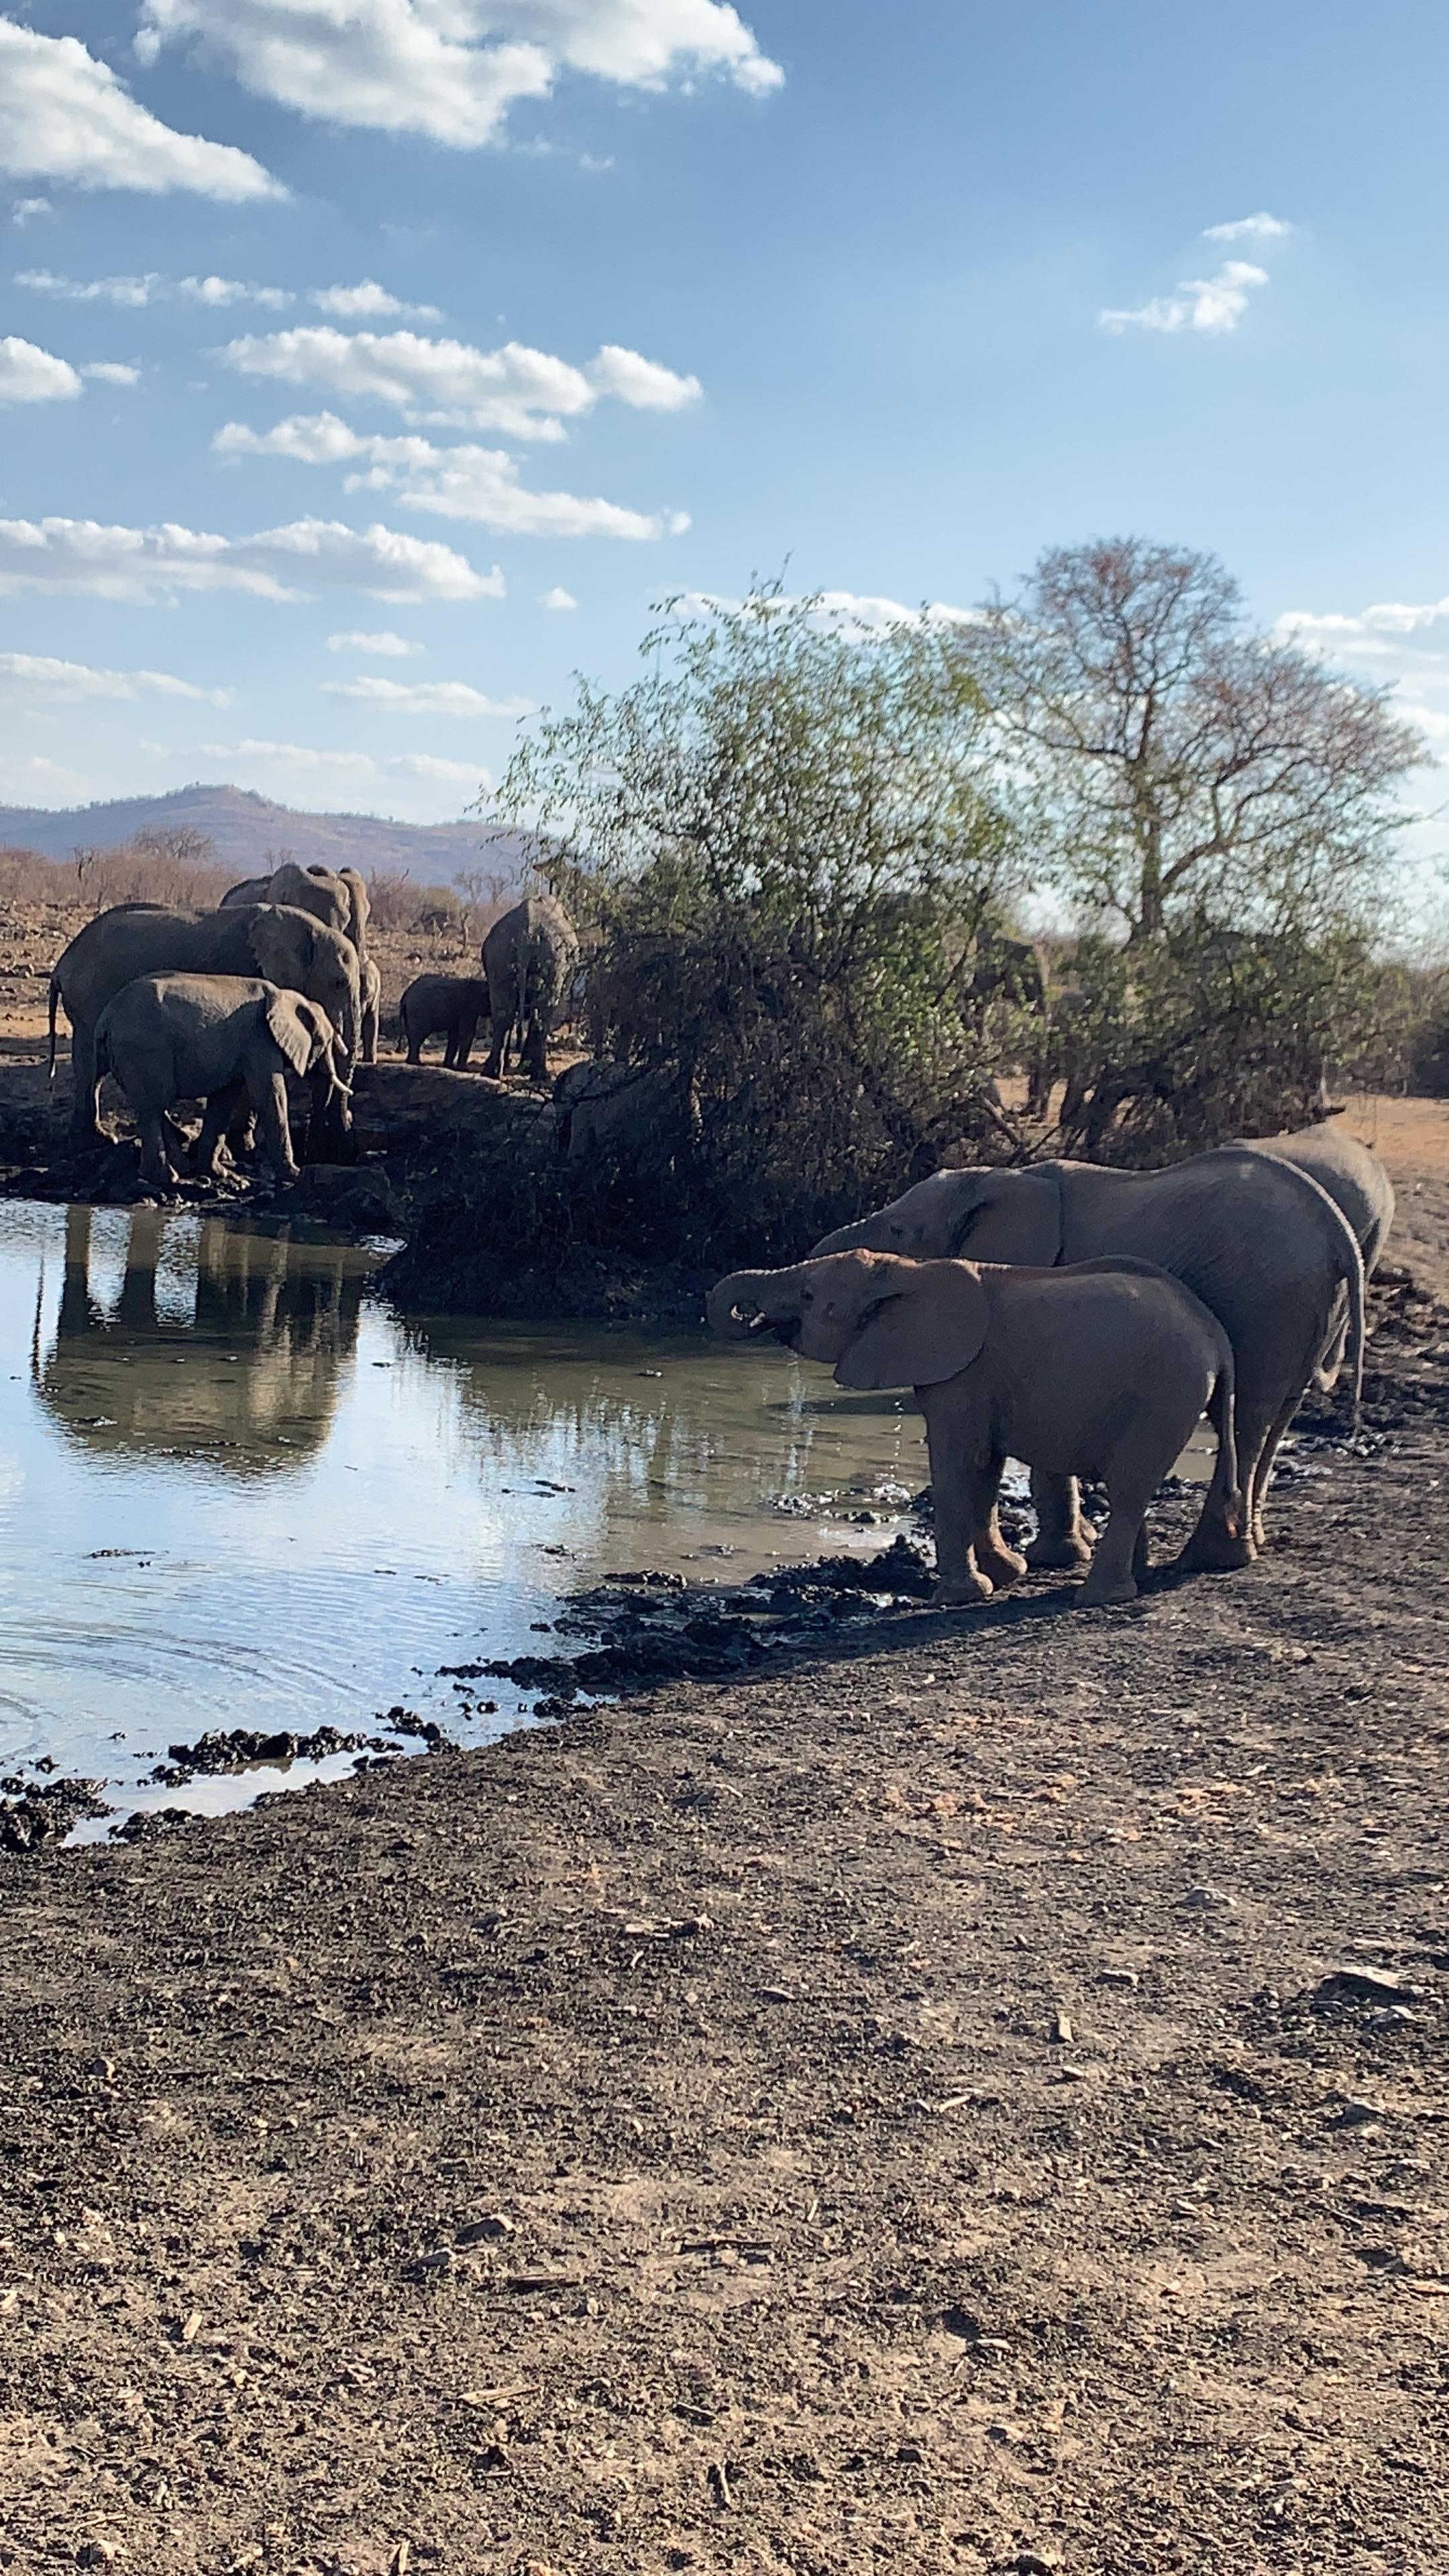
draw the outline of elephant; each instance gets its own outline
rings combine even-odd
[[[54,1077],[57,1003],[63,1004],[72,1026],[72,1139],[79,1144],[97,1141],[98,1080],[94,1065],[94,1028],[104,1006],[127,984],[141,975],[160,973],[256,977],[304,995],[321,1006],[337,1032],[343,1057],[351,1064],[358,1050],[360,1007],[358,959],[350,939],[297,908],[255,904],[201,914],[181,914],[148,907],[122,906],[94,917],[65,948],[52,973],[49,992],[50,1072]]]
[[[484,979],[431,973],[415,977],[403,993],[398,1011],[409,1064],[420,1064],[422,1046],[430,1036],[441,1033],[445,1036],[444,1065],[451,1070],[466,1068],[479,1019],[490,1009],[490,987]]]
[[[142,1176],[155,1187],[173,1180],[163,1115],[178,1099],[205,1098],[207,1105],[197,1156],[200,1171],[214,1176],[218,1146],[229,1121],[257,1113],[278,1180],[289,1185],[299,1178],[289,1127],[286,1076],[319,1076],[319,1107],[330,1113],[341,1100],[345,1125],[348,1088],[336,1071],[336,1031],[317,1003],[260,978],[155,974],[136,977],[106,1004],[95,1027],[94,1058],[97,1080],[111,1072],[136,1113],[140,1133]]]
[[[490,996],[491,1050],[483,1072],[496,1079],[506,1070],[509,1042],[517,1027],[524,1072],[537,1084],[545,1080],[548,1036],[564,1014],[579,961],[579,939],[569,916],[554,896],[528,896],[489,928],[481,953]]]
[[[996,1519],[999,1488],[1007,1455],[1059,1477],[1089,1475],[1107,1487],[1111,1514],[1078,1599],[1087,1606],[1131,1601],[1147,1565],[1145,1510],[1206,1408],[1219,1438],[1212,1493],[1225,1528],[1241,1534],[1245,1508],[1236,1473],[1233,1351],[1223,1327],[1179,1280],[1148,1263],[1116,1258],[1041,1269],[852,1251],[772,1272],[740,1272],[719,1283],[708,1300],[711,1325],[728,1338],[773,1331],[810,1358],[832,1363],[837,1384],[857,1390],[912,1385],[926,1421],[936,1525],[938,1600],[971,1603],[1019,1582],[1027,1561],[1006,1544]]]
[[[1308,1129],[1270,1138],[1243,1140],[1249,1149],[1288,1162],[1308,1174],[1332,1197],[1359,1239],[1366,1281],[1373,1275],[1392,1224],[1396,1203],[1390,1177],[1378,1157],[1368,1148],[1329,1123],[1320,1123]],[[1332,1387],[1341,1365],[1348,1332],[1347,1302],[1341,1294],[1327,1348],[1317,1370],[1318,1383],[1326,1391]]]
[[[303,868],[290,859],[279,862],[268,874],[238,882],[221,897],[221,909],[260,903],[284,904],[304,910],[350,937],[361,961],[366,959],[370,900],[364,880],[356,869],[347,867],[334,871],[315,865]]]
[[[376,1064],[381,1005],[382,978],[376,960],[369,954],[360,959],[360,1062],[370,1066]]]
[[[575,1164],[607,1154],[621,1162],[637,1163],[647,1158],[654,1167],[668,1166],[698,1138],[699,1105],[692,1088],[676,1069],[586,1059],[565,1068],[555,1079],[552,1096],[559,1116],[556,1134],[559,1151]]]
[[[1278,1156],[1245,1146],[1229,1145],[1158,1173],[1140,1173],[1062,1161],[1016,1169],[942,1170],[889,1205],[822,1238],[811,1257],[854,1249],[1049,1266],[1120,1254],[1152,1261],[1190,1288],[1227,1331],[1235,1363],[1237,1451],[1249,1508],[1244,1528],[1230,1531],[1211,1489],[1184,1562],[1192,1566],[1244,1563],[1263,1540],[1264,1505],[1276,1449],[1329,1345],[1341,1290],[1347,1289],[1355,1412],[1361,1387],[1364,1331],[1364,1269],[1357,1237],[1337,1204],[1309,1172]],[[1033,1565],[1058,1566],[1084,1561],[1089,1548],[1075,1489],[1043,1470],[1032,1482],[1040,1529],[1028,1556]]]

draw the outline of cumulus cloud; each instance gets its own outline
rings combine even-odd
[[[383,600],[466,600],[504,596],[504,580],[497,568],[485,576],[449,547],[374,525],[362,531],[312,517],[253,535],[231,538],[168,524],[142,529],[55,517],[40,521],[0,520],[0,594],[29,590],[76,593],[129,601],[163,598],[184,592],[232,591],[277,601],[300,599],[317,589],[352,589]]]
[[[397,298],[375,281],[367,279],[352,287],[338,285],[310,291],[309,300],[314,307],[342,319],[403,318],[436,322],[442,318],[439,308],[429,305],[411,305]]]
[[[540,604],[550,611],[566,612],[576,610],[578,606],[578,600],[562,586],[555,585],[541,595]]]
[[[0,685],[22,691],[27,697],[72,702],[94,699],[133,700],[139,695],[156,695],[224,707],[231,702],[233,692],[225,689],[207,690],[165,672],[142,670],[126,672],[93,667],[51,657],[5,651],[0,654]]]
[[[506,452],[469,445],[439,448],[420,436],[368,437],[355,432],[335,414],[293,415],[263,434],[238,423],[226,423],[213,440],[214,451],[225,458],[277,457],[312,465],[356,464],[363,469],[346,476],[344,490],[389,491],[406,508],[481,524],[497,532],[518,536],[609,537],[640,542],[680,533],[690,524],[684,512],[644,514],[600,498],[586,498],[562,491],[536,492],[520,485],[518,465]]]
[[[514,717],[531,712],[530,702],[519,697],[499,702],[463,682],[435,681],[406,684],[381,676],[367,675],[346,683],[322,683],[324,693],[368,704],[389,712],[413,715],[460,717]]]
[[[139,275],[113,275],[82,281],[41,268],[16,273],[16,284],[72,302],[106,301],[127,308],[138,308],[179,297],[212,309],[224,309],[238,303],[251,302],[272,310],[283,310],[296,300],[289,291],[213,275],[170,280],[153,271]]]
[[[476,763],[459,761],[435,755],[413,753],[397,756],[389,761],[388,768],[404,771],[414,776],[447,784],[474,787],[481,791],[491,788],[493,782],[491,773]]]
[[[201,278],[190,276],[178,280],[176,291],[182,297],[213,309],[223,309],[238,303],[251,302],[273,310],[283,310],[296,300],[290,292],[277,288],[227,278],[212,274]]]
[[[330,651],[360,651],[384,658],[400,658],[420,655],[426,648],[418,641],[407,639],[389,630],[378,632],[347,631],[328,635],[327,646]]]
[[[76,397],[82,392],[81,377],[68,362],[15,335],[0,338],[0,405],[30,404]]]
[[[135,48],[143,61],[152,61],[166,42],[188,41],[202,58],[220,63],[253,93],[338,124],[421,133],[460,150],[497,142],[515,101],[547,97],[561,73],[584,74],[636,89],[661,90],[673,79],[717,73],[759,97],[780,86],[784,73],[761,52],[752,33],[727,0],[446,0],[332,0],[324,9],[311,0],[144,0]]]
[[[1206,227],[1201,238],[1230,244],[1241,241],[1265,241],[1287,237],[1292,234],[1295,226],[1264,211],[1244,218]]]
[[[347,334],[321,324],[235,340],[220,352],[226,363],[242,374],[320,389],[336,397],[385,403],[415,422],[493,429],[518,438],[562,439],[565,419],[586,415],[603,394],[637,407],[676,409],[699,398],[700,384],[621,348],[604,349],[586,369],[514,341],[488,353],[456,340],[434,340],[411,332]]]
[[[86,379],[118,386],[134,386],[140,379],[140,370],[137,366],[122,362],[97,361],[83,366],[80,372]]]
[[[1138,308],[1104,309],[1098,317],[1102,327],[1116,335],[1133,328],[1168,333],[1187,331],[1217,335],[1234,332],[1247,308],[1251,291],[1269,284],[1268,271],[1252,263],[1236,259],[1226,261],[1211,278],[1181,280],[1171,295],[1156,297]]]
[[[50,37],[0,17],[0,172],[13,178],[64,181],[85,189],[112,188],[151,193],[191,192],[230,204],[283,196],[287,193],[247,152],[168,128],[132,97],[108,65],[91,55],[77,37]]]

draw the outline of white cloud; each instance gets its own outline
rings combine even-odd
[[[1233,332],[1247,309],[1250,292],[1269,283],[1268,271],[1243,260],[1229,260],[1211,278],[1181,280],[1172,295],[1154,298],[1139,308],[1103,310],[1098,317],[1102,327],[1117,335],[1132,327],[1173,334],[1184,330],[1217,335]]]
[[[967,625],[975,622],[980,613],[939,602],[912,607],[885,596],[828,589],[813,596],[812,605],[816,624],[828,629],[854,628],[869,635],[885,634],[895,627],[923,624]],[[681,620],[719,612],[736,613],[746,605],[742,598],[699,591],[688,591],[679,595],[674,613]],[[782,595],[770,605],[783,614],[801,607],[800,597]]]
[[[405,318],[435,322],[442,318],[439,308],[429,305],[411,305],[397,298],[375,281],[367,279],[352,287],[338,285],[310,291],[309,300],[314,307],[342,319]]]
[[[578,600],[562,586],[555,585],[540,596],[540,604],[552,611],[566,612],[576,610],[578,606]]]
[[[1296,230],[1292,224],[1264,211],[1244,218],[1207,227],[1201,237],[1205,239],[1230,243],[1247,240],[1259,242],[1288,237]]]
[[[415,753],[397,756],[388,762],[388,768],[404,771],[416,777],[485,790],[492,787],[492,775],[476,763],[464,762],[433,755]]]
[[[302,770],[328,769],[373,772],[377,766],[370,754],[360,751],[320,750],[291,743],[252,738],[244,738],[232,744],[205,742],[200,747],[207,757],[229,762],[263,760]]]
[[[496,532],[519,536],[605,536],[642,542],[681,532],[690,524],[686,513],[644,514],[600,498],[586,498],[562,491],[537,492],[520,485],[517,462],[504,451],[469,445],[439,448],[420,436],[368,437],[355,432],[335,414],[292,415],[264,434],[238,423],[225,424],[212,443],[222,457],[267,456],[308,464],[357,464],[366,469],[346,477],[345,490],[389,491],[407,508],[485,525]]]
[[[337,397],[385,402],[413,421],[490,428],[518,438],[562,439],[565,420],[586,415],[602,395],[618,399],[635,408],[677,409],[700,398],[698,379],[681,375],[620,347],[603,348],[586,369],[514,341],[488,353],[456,340],[434,340],[411,332],[346,334],[323,324],[234,340],[220,354],[237,372],[323,390]]]
[[[365,652],[384,658],[399,658],[420,655],[426,648],[419,642],[407,639],[391,631],[378,632],[347,631],[328,635],[327,648],[333,652],[352,650]]]
[[[324,693],[357,701],[400,714],[459,717],[514,717],[532,712],[530,701],[518,698],[497,702],[463,682],[432,681],[407,685],[385,677],[368,675],[346,683],[322,683]]]
[[[285,290],[213,275],[203,277],[187,276],[177,282],[177,294],[210,308],[227,308],[236,303],[251,302],[272,310],[283,310],[294,302],[293,294]]]
[[[140,379],[140,368],[123,362],[110,362],[98,361],[83,366],[80,372],[86,379],[118,386],[134,386]]]
[[[145,670],[126,672],[96,668],[50,657],[7,652],[0,654],[0,683],[23,691],[27,696],[74,702],[97,698],[132,701],[137,695],[150,694],[222,706],[229,704],[234,693],[225,689],[207,690],[167,673]]]
[[[51,202],[41,195],[14,200],[11,209],[11,221],[18,227],[23,228],[38,217],[53,213]]]
[[[114,188],[155,193],[186,191],[229,203],[284,196],[286,192],[247,152],[170,129],[132,98],[108,65],[92,56],[75,36],[45,36],[0,17],[0,171],[13,178],[66,181],[85,189]]]
[[[136,46],[142,61],[152,61],[164,43],[191,38],[203,56],[222,63],[250,91],[338,124],[417,132],[457,149],[497,142],[514,101],[547,97],[561,72],[584,74],[629,87],[658,91],[672,79],[718,72],[757,97],[779,86],[784,77],[727,0],[327,0],[144,0]]]
[[[72,302],[106,301],[127,308],[140,308],[150,304],[163,281],[154,273],[136,276],[114,275],[87,281],[78,281],[42,268],[17,272],[15,283]]]
[[[0,405],[29,404],[77,397],[82,389],[80,375],[65,361],[15,335],[0,338]]]
[[[55,517],[42,521],[0,520],[0,593],[35,589],[137,601],[196,591],[237,591],[272,600],[301,599],[310,589],[349,588],[376,598],[402,600],[468,600],[505,595],[502,573],[481,574],[451,548],[374,525],[362,531],[312,517],[250,536],[229,538],[170,524],[142,529]]]

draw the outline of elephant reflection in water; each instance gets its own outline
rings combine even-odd
[[[45,1408],[62,1428],[96,1450],[206,1451],[237,1473],[263,1469],[319,1449],[331,1425],[343,1372],[355,1349],[363,1271],[348,1247],[293,1243],[204,1220],[198,1232],[177,1212],[138,1208],[130,1212],[122,1284],[114,1312],[105,1312],[91,1288],[93,1210],[74,1206],[67,1211],[64,1273],[53,1347],[43,1351],[39,1309],[33,1357],[34,1382]],[[157,1269],[195,1278],[195,1322],[171,1321],[157,1311]]]

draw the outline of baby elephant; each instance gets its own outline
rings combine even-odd
[[[299,993],[255,978],[156,973],[138,978],[116,994],[101,1013],[96,1032],[97,1077],[109,1070],[125,1093],[138,1120],[143,1179],[159,1187],[174,1178],[163,1114],[176,1101],[203,1097],[208,1105],[196,1154],[199,1171],[212,1176],[221,1136],[255,1111],[260,1120],[269,1158],[280,1181],[291,1184],[298,1176],[288,1117],[286,1075],[311,1076],[318,1109],[340,1106],[347,1125],[349,1089],[336,1068],[337,1032],[321,1007]]]
[[[479,1019],[489,1012],[489,989],[484,979],[427,974],[416,977],[403,994],[398,1011],[409,1064],[420,1064],[422,1046],[431,1035],[442,1033],[445,1037],[444,1065],[453,1070],[467,1066]]]
[[[837,1383],[857,1390],[913,1386],[926,1419],[936,1521],[938,1598],[968,1603],[1016,1583],[1027,1568],[999,1531],[996,1502],[1007,1456],[1053,1474],[1085,1476],[1106,1484],[1111,1516],[1078,1599],[1086,1605],[1131,1601],[1147,1564],[1144,1511],[1206,1409],[1219,1439],[1213,1491],[1235,1536],[1243,1524],[1234,1435],[1232,1352],[1220,1324],[1183,1284],[1152,1265],[1124,1257],[1046,1269],[849,1251],[774,1272],[741,1272],[719,1282],[708,1302],[712,1327],[731,1339],[773,1332],[810,1357],[833,1363]]]

